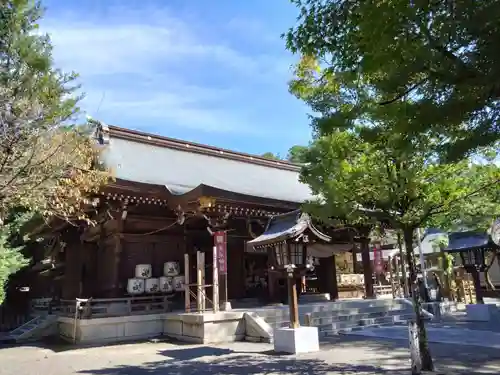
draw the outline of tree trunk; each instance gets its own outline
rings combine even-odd
[[[404,228],[403,231],[404,241],[406,249],[406,254],[410,280],[410,287],[412,291],[412,296],[416,319],[416,323],[418,330],[418,342],[421,360],[422,368],[423,371],[434,371],[434,367],[432,358],[428,344],[425,326],[422,316],[422,311],[421,304],[417,282],[417,277],[415,268],[413,248],[413,232],[414,228]]]
[[[447,253],[443,250],[443,246],[440,246],[440,252],[442,267],[441,266],[443,273],[443,280],[440,280],[442,288],[442,296],[451,300],[452,299],[451,292],[451,287],[449,271],[450,271],[450,266]]]
[[[401,236],[401,232],[399,230],[397,233],[397,238],[399,250],[400,259],[402,276],[403,279],[404,295],[406,297],[410,296],[410,288],[408,284],[408,280],[406,272],[406,265],[405,258],[403,253],[403,249]]]

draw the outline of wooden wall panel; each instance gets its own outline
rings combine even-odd
[[[228,269],[228,295],[229,299],[236,299],[243,298],[245,293],[244,286],[244,265],[243,256],[245,243],[244,239],[236,237],[228,237],[227,259]]]
[[[79,291],[79,286],[81,274],[81,256],[82,244],[78,242],[73,244],[68,244],[65,250],[66,252],[66,261],[64,282],[62,290],[62,299],[73,299],[78,297]]]

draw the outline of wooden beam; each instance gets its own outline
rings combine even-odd
[[[99,240],[101,231],[101,225],[91,226],[90,225],[85,228],[83,232],[80,236],[80,240],[86,242],[95,242]]]

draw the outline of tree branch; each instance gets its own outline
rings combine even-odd
[[[427,77],[422,79],[418,82],[412,85],[412,86],[402,93],[398,94],[392,99],[378,103],[380,106],[391,104],[395,102],[400,100],[411,93],[412,91],[421,86],[429,79]]]

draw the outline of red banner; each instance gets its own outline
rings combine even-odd
[[[225,231],[218,231],[214,233],[214,247],[215,245],[214,251],[217,251],[218,269],[219,275],[223,274],[227,274],[227,237]]]
[[[374,264],[375,272],[381,274],[379,273],[383,273],[383,265],[382,254],[381,245],[377,243],[377,244],[374,245],[374,251],[373,249],[374,255]]]

